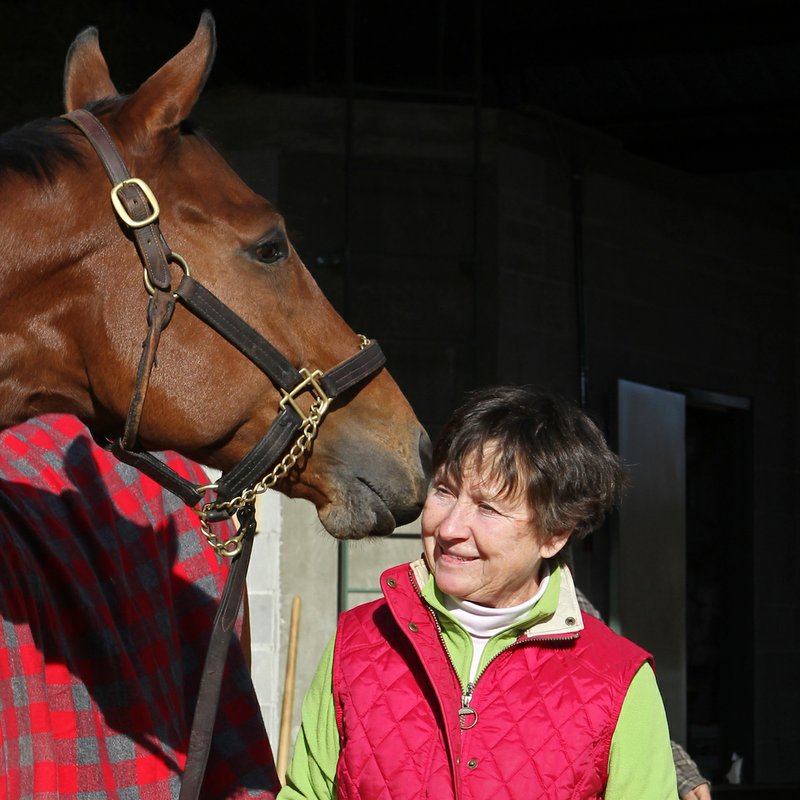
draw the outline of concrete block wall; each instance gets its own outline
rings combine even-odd
[[[326,645],[335,631],[337,616],[337,575],[338,543],[322,529],[311,502],[295,500],[276,495],[279,499],[282,518],[280,576],[280,594],[279,671],[272,688],[280,697],[279,704],[283,703],[291,610],[294,597],[299,597],[301,605],[297,650],[296,687],[293,702],[292,744],[299,728],[302,701]],[[278,734],[271,740],[277,759]]]
[[[280,721],[281,697],[278,692],[280,665],[279,636],[281,628],[280,561],[283,524],[281,496],[274,492],[268,492],[258,498],[257,505],[258,534],[254,542],[247,582],[251,641],[252,675],[268,734],[274,750],[277,745]]]

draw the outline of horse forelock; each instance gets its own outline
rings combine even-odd
[[[45,119],[30,122],[10,130],[0,136],[0,177],[7,173],[12,172],[28,176],[38,181],[52,183],[55,179],[58,168],[64,162],[82,163],[82,154],[70,137],[62,135],[68,123],[59,119]]]

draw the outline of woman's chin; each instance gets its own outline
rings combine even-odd
[[[445,560],[441,557],[436,560],[434,567],[434,573],[437,587],[444,593],[457,598],[462,599],[476,591],[477,587],[473,573],[476,561],[454,561],[450,559]]]

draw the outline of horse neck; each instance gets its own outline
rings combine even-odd
[[[91,247],[89,236],[81,235],[75,222],[68,219],[76,207],[54,186],[42,185],[18,175],[10,175],[0,181],[0,196],[13,198],[13,203],[4,202],[0,209],[4,221],[0,235],[0,348],[0,429],[43,413],[72,413],[88,420],[92,415],[92,403],[79,343],[90,321],[80,285],[81,265]]]

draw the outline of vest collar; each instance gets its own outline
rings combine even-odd
[[[538,620],[523,632],[523,637],[534,639],[569,639],[576,638],[584,626],[572,576],[567,566],[556,561],[551,561],[551,580],[559,580],[559,593],[555,610],[552,614]],[[419,559],[409,564],[410,571],[420,596],[430,577],[430,573],[424,559]]]

